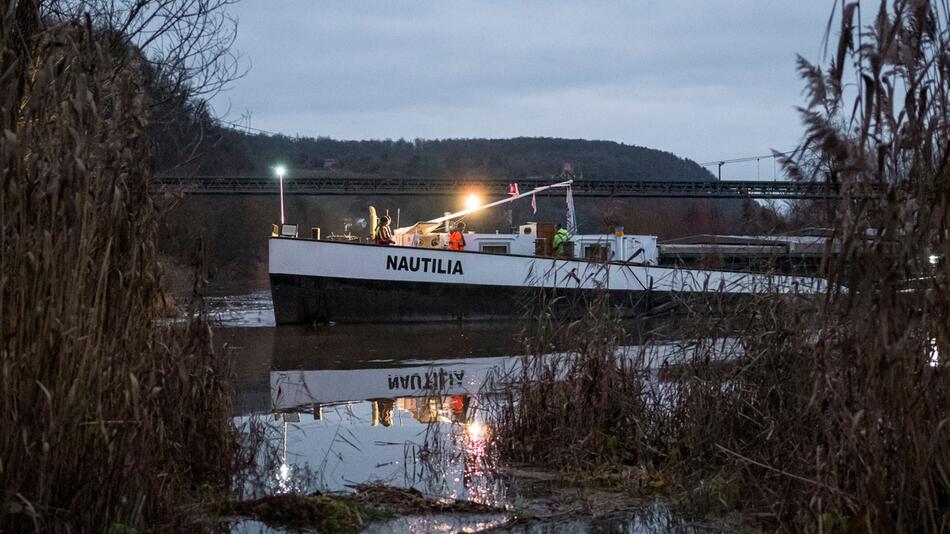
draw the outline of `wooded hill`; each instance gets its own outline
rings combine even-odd
[[[279,135],[251,134],[228,128],[214,127],[206,139],[200,155],[192,160],[164,149],[159,151],[163,157],[157,162],[159,174],[237,175],[270,173],[274,165],[282,163],[299,176],[328,171],[365,175],[369,174],[415,178],[436,177],[481,176],[516,179],[531,176],[549,176],[558,173],[564,163],[572,163],[576,173],[587,178],[611,179],[700,181],[714,179],[713,175],[694,162],[663,151],[608,141],[592,141],[577,139],[526,137],[509,139],[383,140],[348,141],[309,137],[295,138]]]

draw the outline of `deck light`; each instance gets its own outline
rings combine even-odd
[[[280,204],[280,214],[281,226],[285,223],[284,207],[283,188],[283,180],[286,173],[286,169],[284,165],[279,165],[274,168],[275,172],[279,178]]]
[[[481,206],[481,201],[477,194],[472,193],[468,195],[465,201],[466,210],[472,210],[476,209]]]
[[[939,261],[939,256],[935,255],[930,255],[928,259],[931,265],[935,265],[940,262]]]

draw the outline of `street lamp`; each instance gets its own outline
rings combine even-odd
[[[283,189],[283,180],[286,173],[286,168],[282,165],[278,165],[274,170],[279,178],[280,204],[280,219],[281,225],[285,224],[284,204]]]

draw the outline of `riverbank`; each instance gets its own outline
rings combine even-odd
[[[536,528],[582,529],[597,526],[649,525],[656,533],[687,524],[734,530],[742,524],[735,517],[688,515],[667,497],[668,492],[644,475],[602,473],[601,477],[584,477],[547,466],[515,465],[495,457],[492,442],[498,437],[490,412],[493,381],[516,372],[523,360],[522,326],[493,323],[401,325],[360,325],[271,327],[257,320],[268,311],[269,299],[265,291],[211,299],[211,315],[221,322],[215,332],[216,343],[236,367],[235,426],[248,429],[253,420],[272,447],[271,463],[260,462],[263,486],[245,496],[249,499],[288,494],[347,495],[361,484],[380,484],[417,492],[431,499],[468,501],[503,510],[491,529],[515,532]],[[405,521],[430,521],[427,528],[450,523],[460,530],[467,518],[441,513],[427,517],[412,513]],[[657,372],[675,343],[651,347]]]
[[[418,491],[382,485],[357,485],[352,493],[303,495],[287,494],[233,504],[223,512],[222,522],[232,534],[294,532],[350,533],[403,532],[480,532],[484,533],[547,532],[585,532],[589,530],[630,531],[641,533],[680,532],[755,532],[749,527],[743,526],[738,517],[688,518],[660,497],[617,491],[589,485],[579,485],[548,471],[512,467],[507,473],[511,485],[518,488],[518,499],[506,507],[492,507],[473,502],[425,498]]]

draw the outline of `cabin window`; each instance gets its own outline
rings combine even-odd
[[[585,259],[599,261],[605,261],[609,259],[610,255],[610,247],[607,245],[593,244],[584,246],[584,255]]]
[[[297,224],[282,224],[280,228],[280,237],[286,237],[297,238]]]
[[[508,254],[509,248],[507,244],[481,244],[479,250],[481,252],[489,253],[494,254]]]

